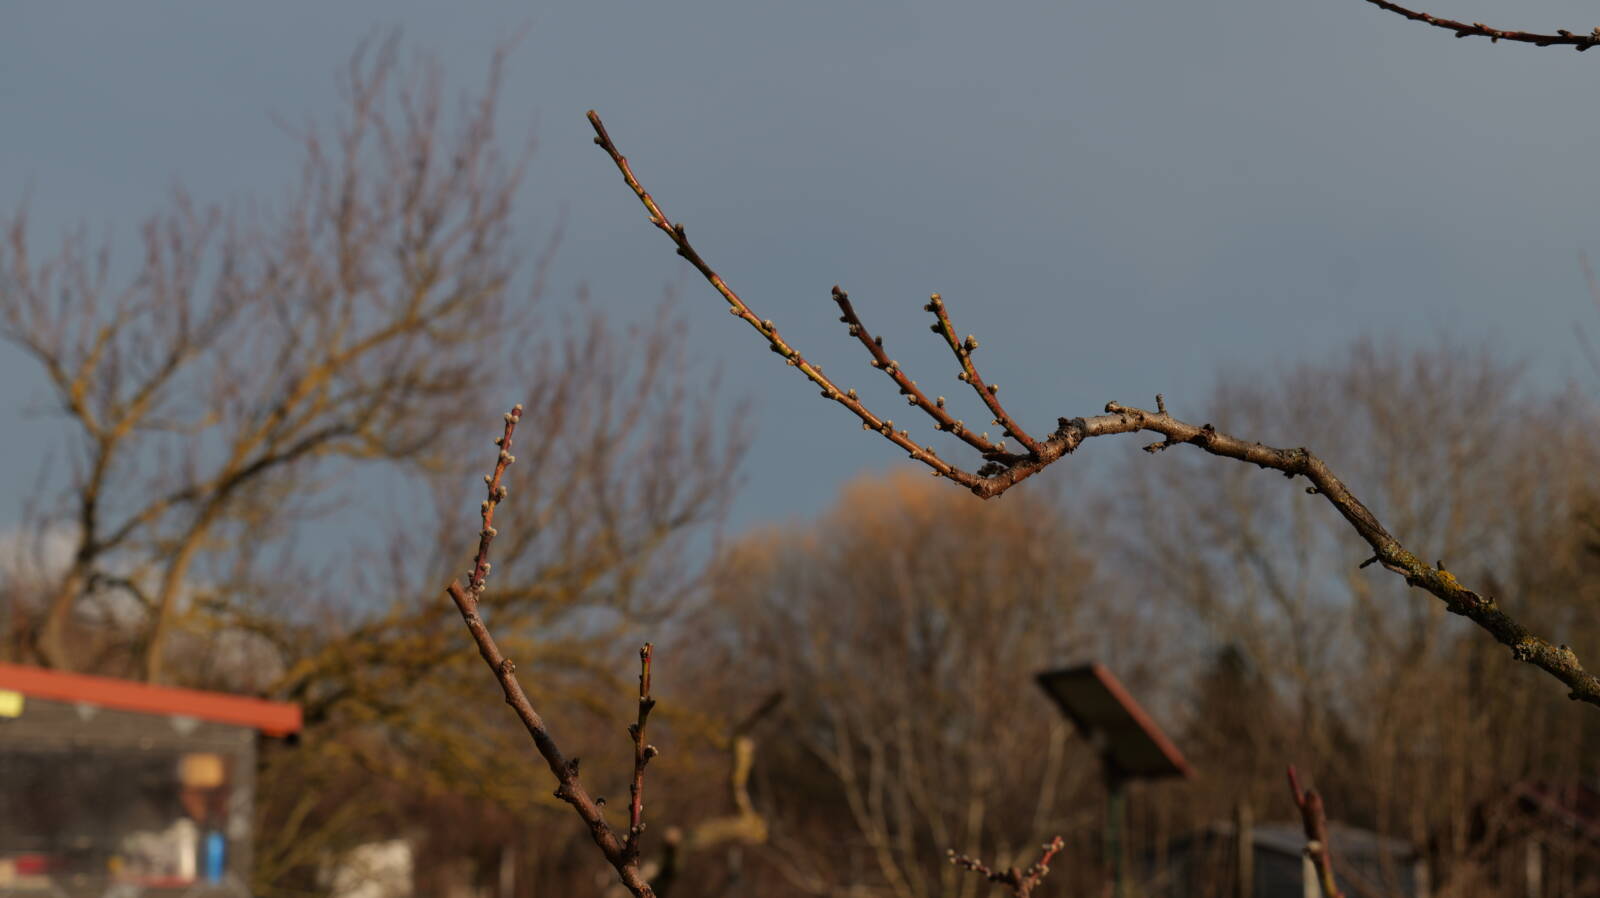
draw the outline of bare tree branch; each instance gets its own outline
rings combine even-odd
[[[1582,34],[1560,29],[1553,33],[1538,33],[1495,28],[1478,22],[1468,23],[1436,16],[1404,7],[1386,0],[1365,0],[1373,5],[1411,20],[1425,23],[1434,27],[1454,31],[1457,38],[1476,36],[1488,37],[1493,43],[1502,40],[1534,44],[1541,47],[1556,45],[1570,45],[1580,53],[1600,43],[1600,27],[1594,28],[1591,32]]]
[[[1049,843],[1043,845],[1041,858],[1025,871],[1012,867],[1002,871],[994,870],[975,858],[962,854],[958,854],[952,850],[947,853],[952,864],[978,873],[993,883],[1009,888],[1017,898],[1029,898],[1033,891],[1050,871],[1049,863],[1064,846],[1064,840],[1059,835]]]
[[[1148,430],[1165,438],[1144,448],[1153,453],[1180,444],[1194,445],[1209,453],[1282,472],[1288,478],[1303,476],[1312,483],[1306,492],[1324,497],[1365,541],[1374,554],[1361,566],[1377,563],[1440,599],[1449,611],[1467,617],[1511,649],[1514,658],[1545,670],[1570,688],[1569,697],[1600,706],[1600,678],[1586,670],[1569,646],[1554,644],[1534,634],[1502,610],[1493,598],[1466,588],[1439,563],[1429,566],[1392,536],[1323,461],[1306,448],[1276,448],[1224,434],[1209,423],[1197,426],[1170,416],[1160,395],[1155,412],[1110,402],[1102,415],[1058,419],[1056,431],[1022,455],[985,451],[986,464],[973,473],[952,465],[867,408],[853,390],[843,390],[781,338],[772,320],[759,318],[691,246],[682,223],[673,223],[635,177],[626,158],[619,152],[596,111],[587,114],[596,134],[595,143],[607,152],[656,225],[676,243],[678,254],[693,264],[727,302],[731,313],[746,321],[770,342],[768,346],[820,388],[824,398],[841,403],[862,421],[864,429],[874,430],[943,477],[959,482],[980,498],[993,498],[1076,449],[1087,438]],[[1007,432],[1022,441],[1025,437],[972,369],[970,357],[978,344],[974,337],[958,342],[944,312],[942,300],[936,293],[926,307],[938,318],[933,330],[942,334],[962,365],[961,379],[973,384]],[[951,429],[940,402],[929,404],[891,359],[885,365],[880,343],[869,337],[842,292],[835,288],[845,322],[874,355],[874,365],[888,371],[914,404],[931,416],[940,430]]]
[[[465,588],[458,580],[452,580],[445,589],[460,612],[485,661],[500,682],[508,704],[513,707],[559,784],[555,796],[571,805],[590,830],[593,839],[631,893],[640,898],[654,898],[654,893],[639,868],[637,837],[644,827],[640,819],[644,762],[655,753],[653,746],[643,746],[643,724],[653,701],[648,696],[648,644],[642,652],[639,723],[630,728],[636,743],[636,763],[629,835],[625,842],[619,839],[604,818],[601,801],[589,795],[579,778],[579,758],[564,756],[515,676],[515,664],[503,655],[477,610],[490,569],[489,548],[497,532],[492,524],[496,507],[509,491],[501,481],[506,468],[516,460],[511,454],[514,432],[523,412],[520,404],[505,415],[504,435],[495,441],[500,450],[493,473],[485,476],[487,495],[481,506],[482,525],[478,550]]]

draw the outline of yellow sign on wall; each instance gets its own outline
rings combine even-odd
[[[19,717],[22,713],[24,702],[23,694],[19,692],[6,690],[0,690],[0,717],[12,718]]]

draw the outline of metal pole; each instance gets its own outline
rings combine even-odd
[[[1107,772],[1107,794],[1108,804],[1105,843],[1107,864],[1113,872],[1115,898],[1127,898],[1127,879],[1125,842],[1126,828],[1125,780],[1116,774]]]
[[[1237,881],[1236,886],[1236,898],[1253,898],[1254,871],[1253,866],[1254,853],[1253,846],[1253,816],[1251,806],[1242,800],[1235,808],[1235,840]]]

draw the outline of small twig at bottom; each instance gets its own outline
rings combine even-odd
[[[1050,870],[1049,863],[1064,846],[1064,840],[1058,835],[1051,842],[1041,846],[1043,853],[1039,860],[1025,870],[1012,867],[1002,871],[996,871],[975,858],[949,850],[948,854],[951,864],[977,872],[993,883],[1009,888],[1017,898],[1028,898]]]
[[[1287,767],[1288,781],[1292,797],[1300,811],[1307,843],[1304,850],[1316,869],[1324,898],[1343,898],[1343,893],[1338,889],[1333,873],[1333,861],[1328,839],[1327,824],[1323,802],[1319,794],[1313,789],[1301,790],[1294,765]]]

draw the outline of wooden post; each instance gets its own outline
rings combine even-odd
[[[498,876],[498,898],[515,898],[515,882],[516,864],[515,849],[512,844],[507,843],[502,846],[502,850],[500,854]]]
[[[1235,809],[1236,861],[1237,880],[1235,898],[1253,898],[1254,871],[1253,822],[1252,810],[1248,802],[1240,800]]]
[[[1542,873],[1543,869],[1542,846],[1537,838],[1530,838],[1526,843],[1524,862],[1526,891],[1528,898],[1542,898]]]

